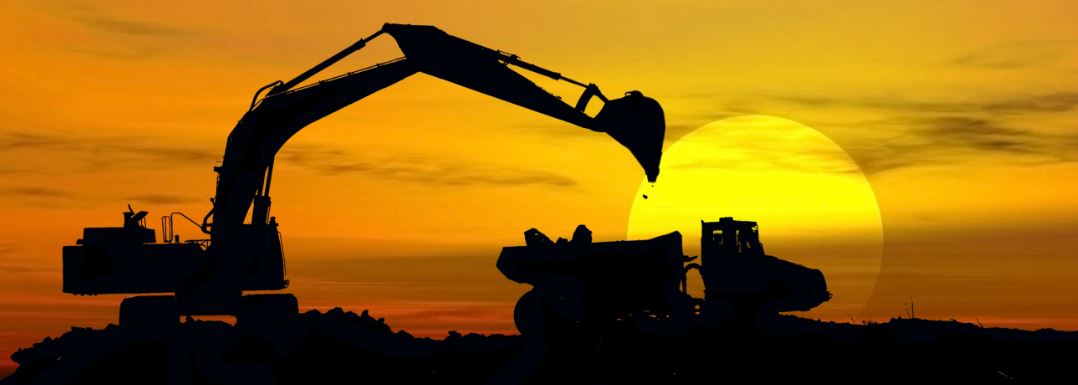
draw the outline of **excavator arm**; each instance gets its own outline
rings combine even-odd
[[[286,141],[307,125],[418,72],[422,72],[581,127],[607,133],[630,150],[644,169],[648,179],[654,181],[657,176],[665,125],[662,109],[657,102],[634,91],[617,100],[608,100],[595,85],[578,82],[560,74],[521,60],[514,55],[484,47],[450,35],[432,26],[385,24],[381,30],[347,48],[286,83],[276,82],[264,88],[272,87],[264,98],[255,101],[229,136],[222,165],[216,169],[219,175],[214,207],[204,220],[203,231],[210,232],[214,242],[218,241],[222,231],[242,224],[253,205],[252,223],[265,223],[268,219],[269,192],[274,158]],[[357,50],[384,33],[394,37],[405,57],[299,88],[294,87]],[[512,69],[510,65],[558,80],[564,80],[585,88],[576,105],[569,105]],[[594,95],[607,103],[595,117],[588,116],[583,110]]]

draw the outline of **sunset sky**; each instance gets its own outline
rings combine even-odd
[[[878,274],[863,306],[819,310],[817,318],[883,321],[902,314],[912,298],[918,317],[979,322],[986,326],[1078,328],[1078,32],[1075,1],[564,1],[522,2],[416,1],[94,1],[12,0],[0,5],[3,91],[0,112],[0,375],[11,369],[7,357],[18,348],[78,326],[102,327],[116,318],[120,296],[77,297],[60,293],[61,246],[73,244],[86,226],[119,226],[128,203],[156,218],[178,210],[199,218],[207,211],[226,137],[258,88],[277,79],[287,80],[389,22],[435,25],[452,34],[492,48],[504,50],[578,80],[596,83],[610,96],[637,89],[661,102],[667,115],[667,147],[709,122],[746,115],[779,117],[812,128],[855,164],[873,193],[882,237],[874,239]],[[493,265],[502,246],[523,244],[522,231],[535,226],[552,237],[570,236],[576,224],[586,224],[600,241],[624,239],[644,175],[630,155],[611,139],[422,74],[406,80],[308,127],[285,146],[275,167],[273,213],[281,224],[291,286],[302,308],[364,310],[418,335],[444,336],[447,330],[513,333],[512,306],[526,288],[504,279]],[[762,242],[778,257],[827,252],[834,238],[801,247],[780,232],[769,237],[766,211],[756,216],[733,207],[740,219],[761,219]],[[327,77],[400,56],[388,35],[321,75]],[[540,84],[572,101],[579,89],[544,82]],[[699,186],[730,193],[739,187],[712,180]],[[832,286],[844,284],[843,271],[825,271]],[[842,194],[820,194],[821,202],[842,205]],[[199,236],[193,227],[176,224],[184,239]],[[715,220],[726,211],[702,210],[700,219]],[[770,190],[778,200],[794,192]]]

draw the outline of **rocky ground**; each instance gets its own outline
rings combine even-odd
[[[766,330],[697,327],[687,335],[671,336],[634,332],[611,333],[585,343],[572,339],[553,341],[538,353],[521,336],[451,334],[445,339],[416,338],[403,331],[393,331],[383,320],[336,309],[324,313],[312,311],[300,315],[299,320],[267,337],[262,332],[215,321],[190,321],[168,335],[134,335],[114,325],[101,330],[74,328],[58,338],[48,338],[11,356],[20,367],[0,385],[31,384],[276,383],[462,383],[516,382],[517,374],[526,373],[526,383],[713,383],[731,379],[767,383],[778,381],[825,381],[833,383],[934,383],[944,381],[967,383],[1078,383],[1078,374],[1072,370],[1078,356],[1078,333],[1049,330],[1029,331],[981,327],[960,322],[905,319],[857,325],[823,322],[787,316],[779,318]]]

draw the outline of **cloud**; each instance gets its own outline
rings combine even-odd
[[[735,116],[742,114],[719,114],[709,116],[699,119],[682,119],[675,121],[672,120],[667,122],[664,140],[667,143],[673,143],[696,129],[714,121]]]
[[[14,263],[8,262],[6,263],[0,263],[0,272],[2,272],[9,276],[19,274],[42,273],[58,273],[60,269],[54,268],[50,268],[24,263]]]
[[[534,185],[540,185],[552,187],[572,187],[578,183],[575,179],[559,174],[537,170],[527,170],[485,163],[456,160],[437,160],[420,157],[389,157],[382,159],[357,159],[341,149],[324,146],[315,146],[300,147],[293,146],[283,150],[279,156],[280,160],[330,175],[359,174],[373,178],[446,186],[475,186],[479,185],[504,187]]]
[[[925,118],[912,118],[907,120],[905,124],[911,126],[910,134],[921,136],[930,140],[934,144],[952,148],[961,147],[987,151],[992,151],[1022,153],[1036,153],[1040,148],[1042,139],[1032,131],[1003,126],[996,122],[988,119],[963,116],[940,116]]]
[[[50,1],[33,4],[44,13],[75,22],[93,31],[111,34],[135,36],[166,37],[184,36],[198,34],[197,30],[152,20],[117,16],[115,12],[105,7],[102,2],[84,1]]]
[[[100,14],[94,15],[86,15],[76,18],[80,23],[89,28],[98,31],[109,33],[128,35],[164,37],[184,36],[194,34],[194,30],[161,23],[142,21],[123,20]]]
[[[750,172],[781,170],[810,174],[859,174],[862,170],[850,161],[846,154],[837,150],[828,142],[812,141],[805,142],[795,133],[798,129],[780,125],[745,127],[727,126],[713,132],[723,136],[709,135],[682,140],[684,144],[700,146],[691,151],[698,153],[708,150],[706,159],[695,155],[690,161],[669,160],[663,168],[689,170],[714,169],[729,171]],[[716,141],[720,143],[721,147],[714,147]]]
[[[16,244],[7,242],[0,242],[0,255],[9,255],[19,251],[24,248],[20,245]]]
[[[18,186],[14,187],[0,188],[0,195],[22,198],[68,198],[72,196],[69,192],[63,190],[45,187],[25,186]]]
[[[33,6],[44,13],[80,27],[89,39],[78,45],[66,48],[71,52],[118,60],[132,60],[150,57],[173,51],[189,42],[190,39],[203,33],[204,28],[196,28],[163,22],[151,18],[122,15],[106,6],[104,2],[61,1],[35,2]]]
[[[107,154],[124,157],[137,157],[149,159],[157,159],[170,162],[210,162],[220,158],[217,153],[208,149],[149,143],[143,142],[141,138],[127,138],[128,141],[123,143],[99,143],[98,155]]]
[[[149,48],[136,48],[132,47],[120,48],[114,48],[105,49],[90,49],[84,48],[74,49],[70,49],[71,52],[115,60],[137,60],[156,56],[165,51],[161,49]]]
[[[0,151],[7,151],[25,149],[31,149],[54,146],[63,143],[63,140],[54,136],[35,133],[19,132],[6,132],[0,133]]]
[[[25,247],[19,244],[0,242],[0,272],[10,275],[13,274],[20,274],[46,272],[53,272],[57,269],[43,267],[34,261],[26,262],[20,262],[15,260],[19,257],[25,257],[25,255],[19,256],[26,251]]]
[[[973,95],[948,99],[936,99],[880,93],[875,95],[796,94],[751,96],[733,100],[722,100],[720,95],[707,93],[681,95],[698,106],[712,103],[715,107],[668,116],[666,141],[671,144],[698,127],[718,119],[741,115],[772,115],[800,120],[821,131],[845,149],[867,175],[907,167],[966,163],[989,160],[998,164],[1037,165],[1078,161],[1078,124],[1064,122],[1078,122],[1078,90],[1061,89],[1056,91],[996,96]],[[807,169],[796,158],[813,154],[784,152],[789,158],[768,155],[773,167]],[[709,167],[722,164],[722,159],[712,163],[704,162],[683,167]],[[867,115],[877,117],[851,119],[842,117]],[[832,172],[845,172],[843,168],[834,168]]]
[[[957,115],[942,115],[940,116],[896,118],[849,124],[870,131],[882,131],[888,133],[889,137],[877,140],[852,140],[845,146],[866,173],[872,174],[900,168],[929,165],[943,165],[989,159],[998,164],[1033,165],[1076,161],[1074,150],[1078,145],[1078,132],[1066,134],[1049,133],[1014,127],[995,119]]]
[[[149,164],[155,169],[165,169],[169,167],[186,167],[197,164],[208,167],[220,157],[212,150],[185,146],[147,137],[119,136],[114,137],[19,131],[0,131],[0,161],[6,161],[9,168],[0,168],[0,175],[8,176],[8,183],[0,186],[0,195],[28,204],[43,205],[74,204],[88,200],[104,199],[115,200],[117,196],[87,196],[52,185],[43,185],[33,179],[17,178],[23,176],[45,176],[60,177],[74,174],[97,173],[112,169],[127,170],[132,168],[145,169]],[[150,204],[172,204],[198,202],[199,198],[166,194],[145,194],[121,197],[128,201]],[[27,163],[25,159],[36,159]]]
[[[726,110],[722,113],[711,113],[691,114],[687,116],[674,116],[667,114],[666,119],[665,134],[664,138],[666,143],[674,142],[695,129],[716,120],[742,115],[753,114],[748,110]],[[580,140],[610,141],[614,140],[605,133],[593,131],[575,126],[554,122],[542,124],[528,124],[519,126],[524,132],[544,135],[553,141]]]
[[[144,194],[142,195],[138,195],[126,197],[125,199],[130,201],[142,203],[158,205],[169,204],[176,204],[196,202],[200,199],[194,198],[195,197],[167,194]]]
[[[834,157],[835,153],[827,153],[813,154],[809,152],[794,152],[788,153],[769,152],[761,153],[759,157],[750,161],[743,158],[732,158],[720,157],[677,164],[668,166],[673,169],[684,169],[689,170],[710,169],[746,171],[755,171],[788,170],[806,173],[829,174],[858,174],[863,170],[852,164],[847,160]],[[748,151],[738,151],[743,154]]]
[[[1023,41],[1021,42],[1013,42],[986,47],[965,53],[948,63],[955,66],[985,69],[1016,69],[1040,66],[1056,62],[1067,56],[1073,44],[1065,41]]]
[[[68,202],[92,200],[97,200],[113,202],[115,197],[96,197],[80,196],[70,191],[51,187],[29,186],[13,186],[9,187],[0,187],[0,195],[23,201],[23,203],[35,202],[53,204],[60,202]],[[121,199],[131,202],[156,205],[177,204],[197,202],[198,198],[187,196],[168,194],[143,194],[123,197]],[[0,243],[0,254],[4,253],[6,249]]]
[[[219,159],[219,155],[208,149],[182,146],[173,144],[162,144],[162,140],[145,137],[127,136],[107,137],[52,133],[47,134],[43,133],[19,131],[0,131],[0,154],[13,154],[20,152],[32,151],[36,157],[48,154],[42,151],[62,152],[68,154],[80,155],[86,159],[84,171],[94,171],[117,166],[124,166],[148,162],[158,167],[196,163],[207,164]],[[49,162],[42,162],[35,172],[64,172],[68,170],[50,170]]]
[[[981,111],[986,112],[1013,113],[1033,113],[1064,112],[1073,110],[1078,104],[1078,92],[1071,91],[1069,92],[1059,92],[1012,99],[988,103],[981,106]]]
[[[990,159],[997,164],[1032,165],[1075,161],[1078,147],[1078,125],[1060,122],[1073,121],[1073,114],[1078,111],[1078,91],[1065,90],[1031,95],[1013,95],[999,98],[977,97],[947,100],[914,100],[909,98],[891,97],[778,96],[771,99],[780,103],[793,104],[812,114],[842,115],[834,112],[855,109],[872,109],[884,117],[871,120],[817,124],[821,128],[837,134],[837,140],[868,174],[907,167],[930,165],[944,165]]]
[[[485,164],[461,162],[439,162],[418,158],[409,159],[389,159],[378,161],[363,160],[335,163],[307,164],[307,167],[329,174],[364,174],[374,177],[421,183],[455,186],[487,185],[496,186],[544,185],[555,187],[567,187],[575,185],[576,181],[569,177],[542,171],[506,168],[500,169]]]
[[[970,101],[966,100],[939,100],[935,101],[913,100],[891,97],[841,98],[825,96],[779,96],[772,98],[777,101],[815,108],[865,108],[899,112],[960,114],[969,113],[1019,114],[1065,112],[1073,110],[1078,106],[1078,91],[1063,91],[1031,95],[1021,95],[999,100]]]
[[[359,158],[342,149],[330,146],[305,146],[293,145],[285,148],[278,156],[279,160],[330,175],[358,174],[373,178],[443,186],[488,186],[505,187],[534,185],[564,188],[576,186],[578,181],[570,177],[547,171],[522,169],[487,163],[457,160],[439,160],[420,157],[388,157],[379,159]],[[83,159],[78,169],[70,169],[58,164],[45,162],[33,170],[38,173],[61,175],[74,172],[95,172],[140,164],[152,164],[156,167],[182,167],[193,164],[209,165],[222,157],[211,149],[169,144],[149,137],[123,136],[112,137],[45,133],[18,131],[0,132],[0,155],[19,156],[31,153],[35,156],[60,152]],[[15,187],[1,190],[0,194],[25,198],[70,198],[70,194],[64,191],[46,188]],[[170,204],[196,202],[198,198],[164,194],[146,194],[124,197],[128,200],[152,204]]]

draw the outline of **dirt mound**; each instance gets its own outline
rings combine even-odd
[[[988,328],[959,322],[904,319],[858,325],[813,321],[790,316],[776,317],[767,329],[751,330],[716,329],[700,324],[689,334],[673,336],[642,332],[637,328],[627,328],[596,343],[570,339],[552,340],[537,356],[519,336],[450,333],[446,339],[417,338],[404,331],[394,331],[381,319],[336,309],[324,313],[312,311],[302,314],[297,323],[268,335],[221,322],[197,320],[183,323],[174,335],[133,335],[114,325],[101,330],[75,328],[58,338],[48,338],[11,356],[21,366],[0,384],[139,384],[172,383],[220,384],[391,383],[516,383],[592,383],[713,383],[724,380],[758,381],[763,382],[825,380],[832,383],[871,383],[960,381],[964,383],[1074,383],[1078,375],[1069,369],[1078,356],[1078,333],[1049,330],[1030,331]]]

